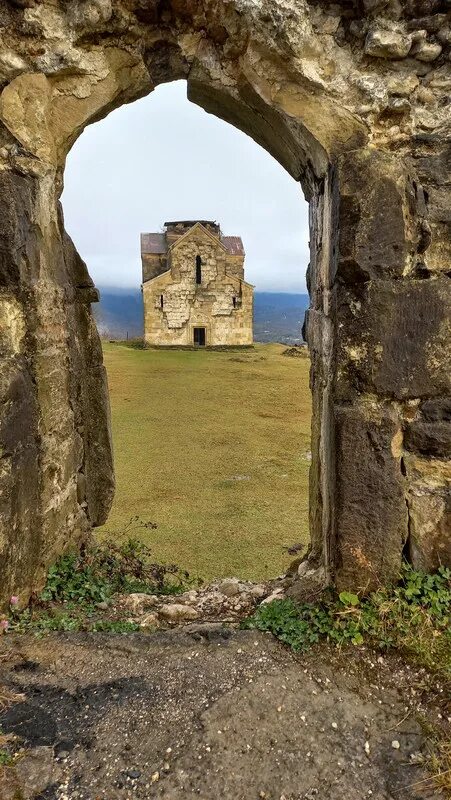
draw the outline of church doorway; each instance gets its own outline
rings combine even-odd
[[[202,347],[206,345],[206,331],[205,327],[194,327],[194,345]]]

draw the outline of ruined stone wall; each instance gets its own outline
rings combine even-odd
[[[147,281],[167,270],[167,261],[166,254],[150,254],[146,253],[141,255],[142,267],[143,281]]]
[[[311,261],[309,271],[311,305],[306,327],[312,359],[311,553],[301,570],[304,576],[364,590],[397,575],[403,552],[417,565],[432,567],[450,561],[450,374],[449,291],[451,243],[450,10],[446,0],[268,0],[263,4],[248,0],[167,0],[4,0],[0,5],[0,494],[0,596],[36,588],[55,553],[79,540],[106,516],[114,488],[106,387],[101,351],[89,306],[96,292],[65,231],[59,205],[66,154],[85,126],[169,80],[187,78],[189,98],[248,133],[272,154],[302,186],[310,204]]]
[[[228,255],[227,270],[228,274],[244,280],[244,256]]]
[[[172,248],[169,257],[170,271],[143,284],[144,318],[144,338],[148,345],[165,345],[192,346],[194,342],[194,327],[206,327],[206,346],[230,345],[248,345],[253,343],[253,289],[227,270],[232,259],[219,241],[197,229],[188,234]],[[202,284],[196,285],[196,258],[199,254],[202,260]],[[163,307],[160,303],[163,296]]]

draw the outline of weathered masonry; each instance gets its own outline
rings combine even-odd
[[[310,488],[311,550],[299,576],[361,590],[396,576],[403,554],[417,566],[431,567],[450,562],[451,270],[450,12],[447,0],[265,0],[164,0],[4,0],[0,5],[0,584],[2,598],[39,586],[49,561],[106,519],[114,491],[107,389],[101,349],[90,306],[97,296],[88,272],[65,231],[60,203],[66,155],[84,127],[168,81],[185,78],[190,99],[250,134],[299,181],[310,204],[310,307],[306,328],[312,363],[313,422]]]
[[[167,221],[164,233],[141,233],[141,253],[143,278],[144,328],[145,342],[150,345],[177,346],[232,346],[250,345],[253,341],[253,287],[244,280],[244,248],[240,237],[222,235],[219,225],[210,221]]]

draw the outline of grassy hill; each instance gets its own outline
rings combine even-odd
[[[308,539],[308,482],[311,402],[308,384],[309,360],[284,357],[282,345],[257,345],[254,350],[239,352],[139,350],[120,344],[105,343],[104,354],[110,389],[117,484],[116,496],[108,523],[98,531],[100,537],[126,538],[133,532],[151,546],[156,559],[175,563],[204,578],[232,575],[257,579],[277,575],[293,558],[283,548]],[[134,516],[158,524],[155,530],[128,524]]]

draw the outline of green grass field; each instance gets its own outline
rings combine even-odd
[[[277,576],[292,559],[283,547],[308,540],[308,484],[311,400],[308,385],[309,359],[283,357],[283,345],[258,345],[249,351],[191,351],[139,350],[120,344],[104,343],[104,355],[110,388],[117,487],[114,504],[107,524],[98,530],[99,537],[127,538],[132,533],[150,545],[156,560],[174,563],[205,579],[233,574],[249,580]],[[155,530],[126,525],[135,517],[158,524]]]

